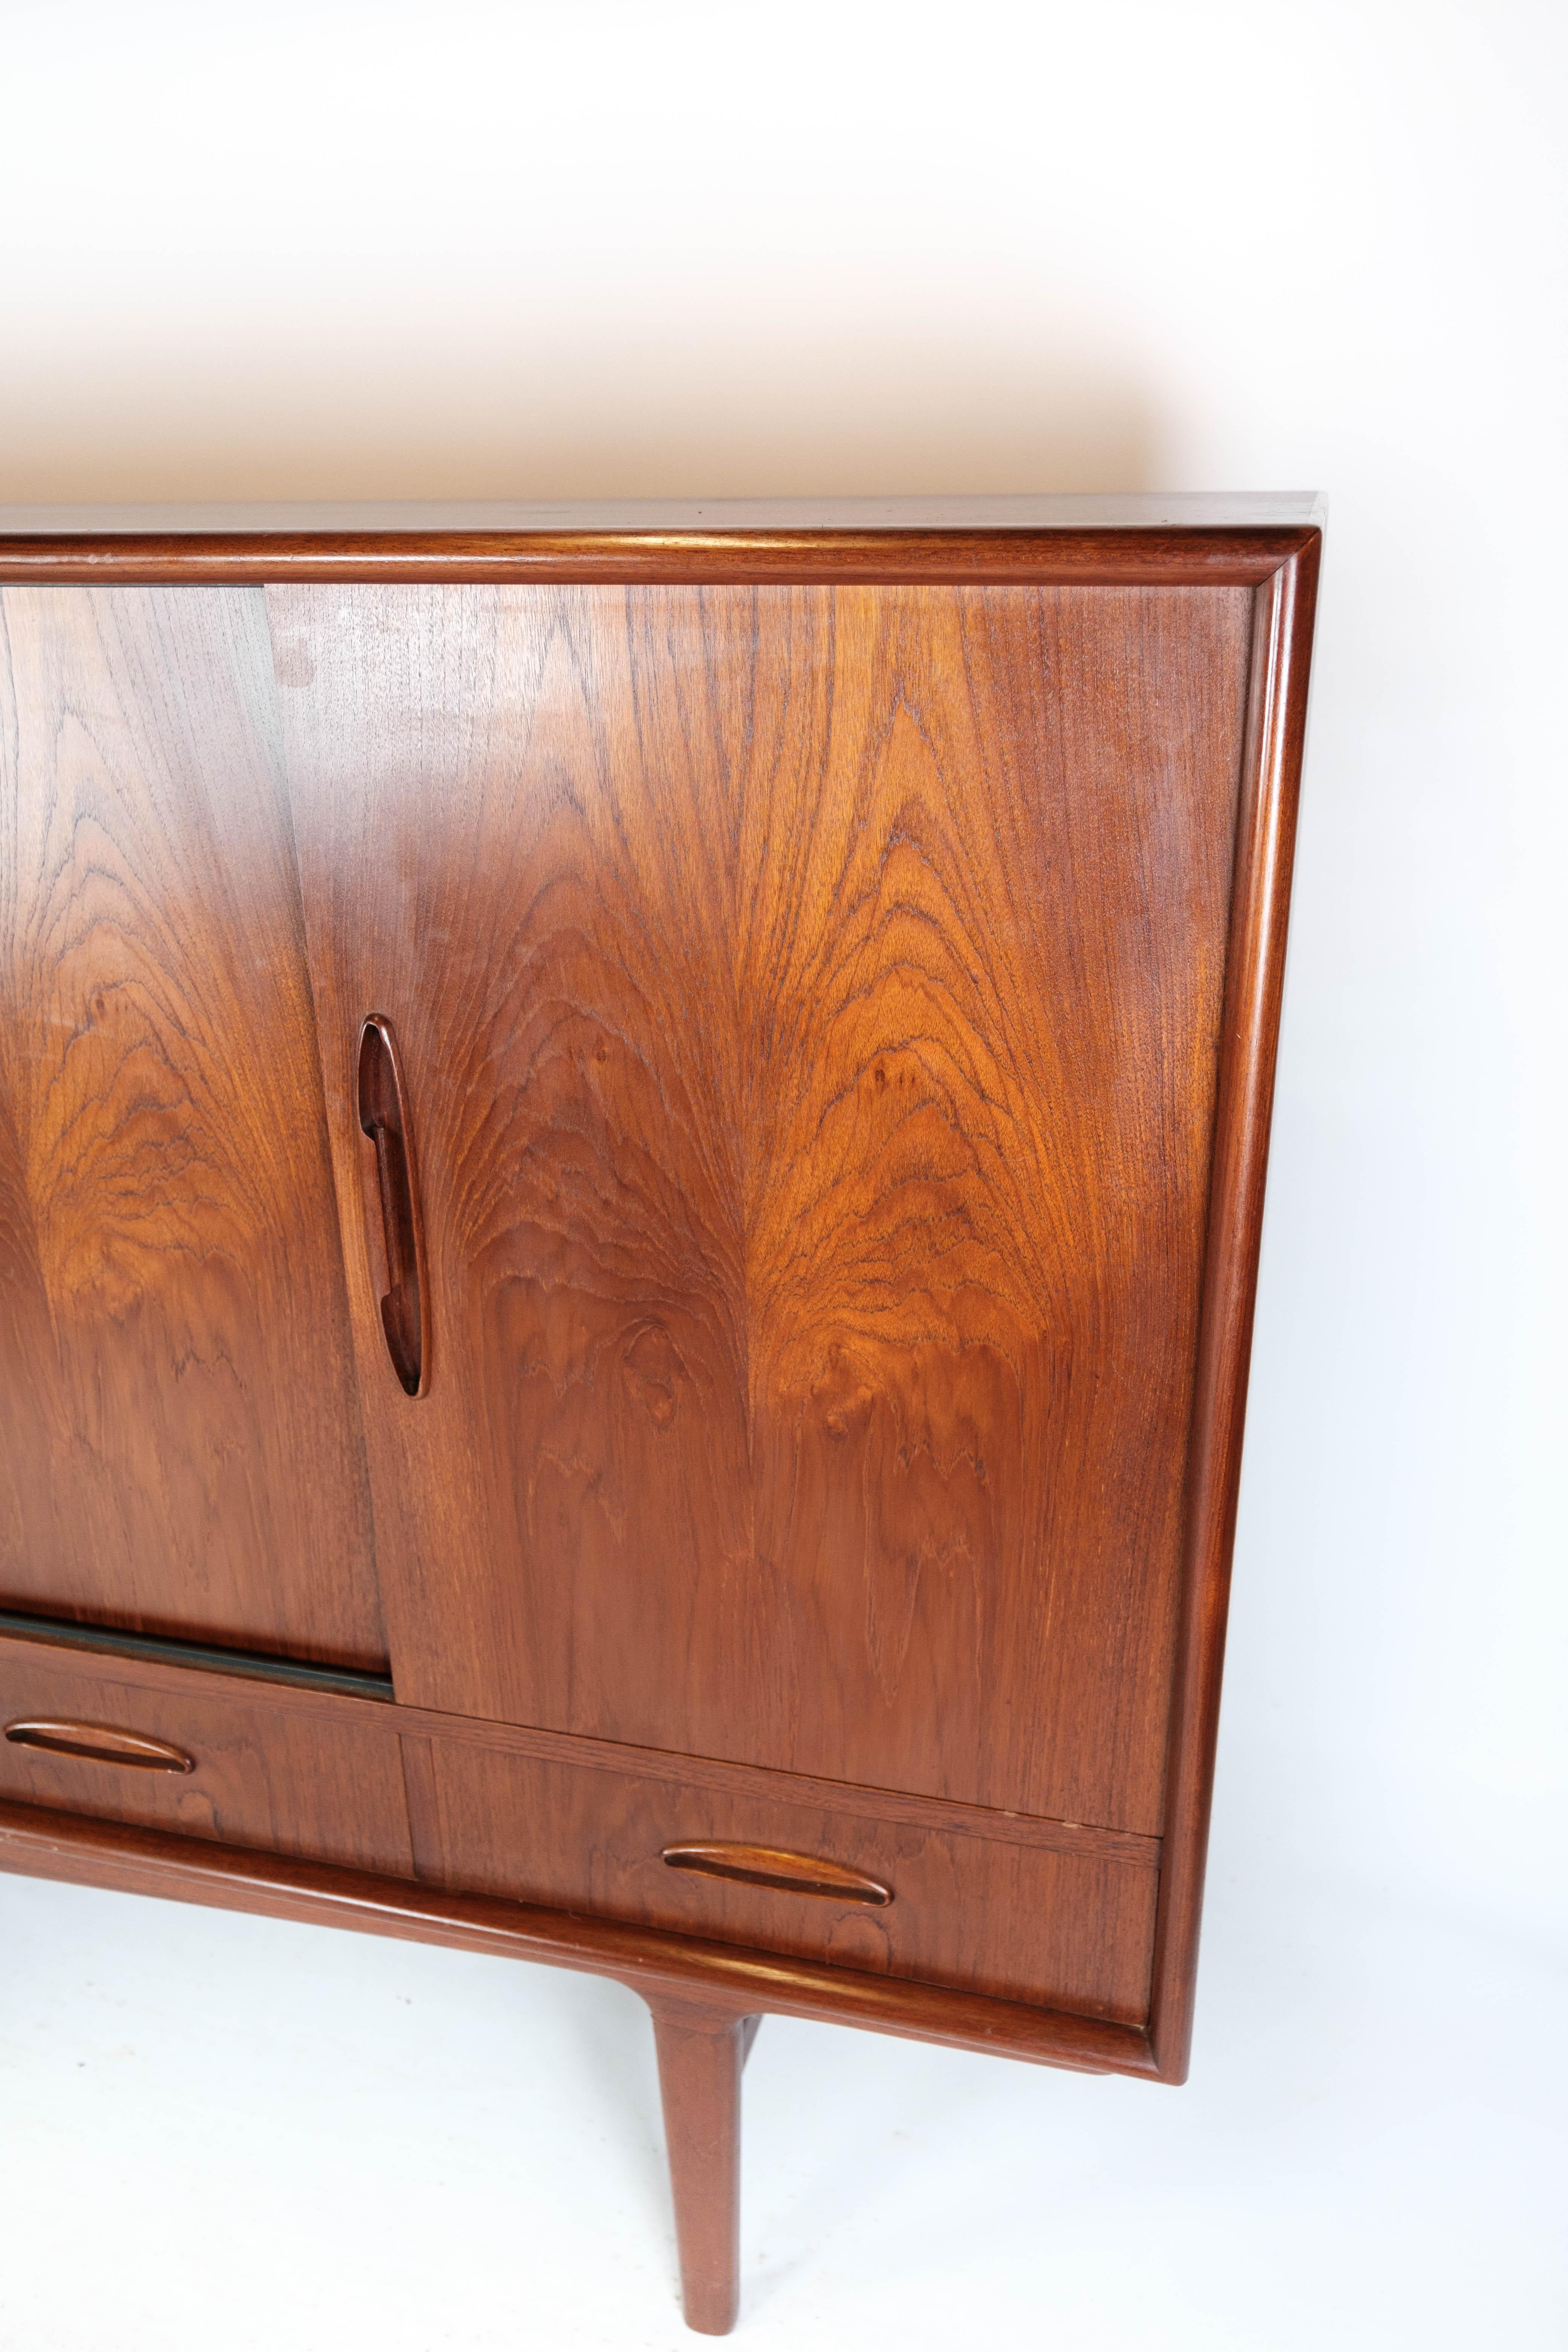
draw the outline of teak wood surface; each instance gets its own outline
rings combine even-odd
[[[0,509],[0,1303],[5,1437],[0,1459],[0,1865],[556,1958],[635,1981],[656,2009],[691,2322],[721,2330],[732,2311],[740,2021],[772,2007],[1177,2082],[1185,2076],[1320,538],[1313,503],[1294,499],[86,515]]]
[[[964,1827],[890,1823],[802,1799],[789,1780],[765,1795],[698,1788],[562,1761],[500,1755],[475,1744],[434,1740],[424,1753],[404,1742],[415,1864],[428,1883],[807,1958],[1142,2026],[1146,2019],[1159,1874],[1152,1866],[1125,1860],[1073,1855],[966,1832]],[[696,1844],[751,1858],[752,1866],[692,1871],[669,1866],[668,1851]],[[800,1884],[810,1857],[824,1858],[823,1884],[808,1892]],[[868,1906],[854,1889],[867,1882],[889,1891],[889,1900]]]
[[[270,647],[258,599],[123,589],[105,596],[47,588],[0,592],[0,1590],[7,1605],[363,1667],[384,1659],[373,1538],[286,791],[277,755]]]
[[[390,1647],[399,1697],[420,1705],[1156,1835],[1160,1818],[1250,620],[1247,591],[305,588],[268,591],[310,961],[345,1229],[364,1222],[353,1062],[364,1012],[385,1014],[399,1041],[417,1138],[431,1303],[430,1395],[414,1414],[391,1369],[363,1251],[347,1253]]]
[[[741,2086],[743,2066],[761,2019],[754,2015],[741,2018],[661,1998],[651,2002],[675,2204],[685,2312],[689,2326],[700,2332],[723,2335],[732,2326],[739,2308]]]

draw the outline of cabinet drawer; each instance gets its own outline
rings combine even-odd
[[[0,1797],[117,1822],[160,1827],[234,1844],[408,1876],[412,1871],[399,1748],[395,1734],[339,1722],[287,1695],[233,1682],[231,1678],[74,1656],[21,1640],[0,1644]]]
[[[407,1743],[419,1874],[456,1890],[497,1894],[558,1908],[1062,2009],[1119,2022],[1142,2023],[1146,2016],[1159,1872],[1148,1864],[1066,1853],[952,1827],[885,1822],[795,1796],[786,1775],[776,1797],[698,1787],[441,1740]]]

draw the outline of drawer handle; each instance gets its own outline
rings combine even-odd
[[[388,1286],[379,1304],[388,1352],[402,1387],[410,1397],[424,1394],[428,1352],[424,1253],[410,1123],[399,1056],[390,1024],[380,1015],[371,1015],[361,1025],[357,1067],[357,1110],[362,1131],[374,1144],[381,1230]]]
[[[893,1901],[892,1889],[862,1873],[830,1861],[789,1852],[735,1843],[723,1842],[674,1845],[664,1850],[662,1859],[671,1868],[825,1898],[885,1906]]]
[[[170,1743],[106,1727],[48,1719],[16,1720],[5,1726],[5,1738],[20,1747],[147,1769],[188,1773],[195,1769],[195,1759]]]

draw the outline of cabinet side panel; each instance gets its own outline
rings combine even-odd
[[[1225,1015],[1192,1456],[1188,1478],[1185,1570],[1173,1682],[1161,1893],[1151,2017],[1151,2040],[1160,2073],[1166,2080],[1184,2080],[1188,2061],[1268,1142],[1321,548],[1315,536],[1258,592]]]
[[[259,590],[9,588],[0,599],[0,1298],[4,1446],[0,1458],[0,1591],[8,1606],[350,1665],[379,1665],[384,1646],[288,812],[278,764],[273,688]]]

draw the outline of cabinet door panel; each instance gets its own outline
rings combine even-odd
[[[387,1359],[363,1251],[348,1253],[399,1695],[425,1705],[1146,1832],[1157,1826],[1248,638],[1246,591],[1163,590],[300,588],[268,591],[341,1207],[363,1217],[352,1065],[361,1019],[385,1014],[401,1040],[421,1167],[433,1337],[427,1397],[406,1398]]]
[[[0,1591],[13,1607],[353,1665],[376,1665],[384,1654],[286,795],[279,773],[273,683],[260,591],[7,588],[0,597],[0,818],[5,830],[0,949],[0,1369],[5,1433],[0,1454]]]

